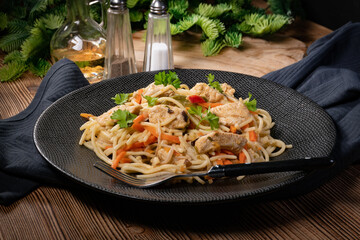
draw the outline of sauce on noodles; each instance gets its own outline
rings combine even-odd
[[[266,110],[256,108],[256,99],[251,99],[252,95],[244,99],[234,97],[235,90],[229,84],[214,82],[214,75],[208,74],[209,83],[199,82],[192,88],[180,82],[175,72],[161,72],[155,75],[155,82],[130,94],[118,94],[113,98],[118,105],[99,116],[83,113],[82,116],[88,119],[80,128],[83,133],[78,143],[94,151],[99,158],[124,173],[135,174],[139,178],[146,178],[166,172],[177,173],[187,173],[208,170],[214,165],[247,163],[268,161],[272,157],[278,156],[291,146],[278,139],[271,138],[270,131],[274,124],[270,115]],[[203,178],[195,177],[183,179],[189,182],[195,180],[201,183],[212,182],[211,178]]]

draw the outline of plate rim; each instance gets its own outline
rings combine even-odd
[[[119,79],[128,77],[129,75],[108,79],[106,79],[100,82],[84,86],[62,96],[47,107],[40,115],[37,119],[33,131],[33,140],[38,151],[42,156],[51,166],[59,171],[63,175],[72,180],[86,187],[112,196],[144,202],[176,204],[213,204],[246,200],[255,198],[273,193],[292,184],[299,182],[315,172],[318,172],[315,170],[310,172],[298,171],[292,171],[298,174],[291,174],[291,178],[283,182],[276,184],[269,189],[268,185],[266,190],[251,195],[243,196],[238,196],[230,198],[213,200],[194,201],[193,199],[189,201],[184,201],[184,199],[176,201],[172,200],[155,199],[131,196],[125,193],[120,194],[120,193],[96,184],[87,181],[69,172],[55,164],[52,160],[48,158],[41,148],[37,139],[37,133],[39,128],[39,124],[47,113],[49,109],[65,98],[67,98],[77,94],[89,88],[96,88],[93,86],[100,86]],[[169,69],[172,71],[205,71],[229,73],[257,79],[291,91],[295,94],[307,99],[310,102],[322,110],[327,116],[331,123],[334,133],[334,137],[329,155],[334,148],[336,136],[336,130],[334,122],[330,116],[324,109],[311,99],[291,88],[261,77],[258,77],[236,72],[218,70],[208,69]],[[130,75],[154,74],[158,72],[165,71],[160,69],[160,71],[141,72]]]

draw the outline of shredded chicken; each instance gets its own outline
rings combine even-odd
[[[195,143],[195,148],[197,149],[198,153],[205,153],[222,149],[226,149],[236,154],[238,154],[242,149],[246,143],[247,142],[246,138],[237,134],[220,132],[213,132],[199,138]]]
[[[219,102],[224,99],[224,95],[219,92],[218,90],[211,87],[208,84],[204,83],[198,83],[190,90],[193,95],[196,95],[204,97],[209,101],[207,102]]]
[[[176,129],[180,129],[184,128],[189,124],[189,120],[187,115],[186,112],[179,108],[174,106],[168,106],[160,105],[152,107],[148,110],[149,116],[149,122],[154,123],[158,123],[159,120],[161,126],[166,126],[169,128]]]
[[[234,125],[236,129],[240,129],[241,124],[245,121],[251,118],[251,114],[245,105],[241,102],[236,102],[232,103],[227,103],[210,109],[211,112],[219,117],[219,123],[228,126]]]
[[[221,87],[224,93],[225,94],[233,97],[235,92],[235,89],[230,86],[230,85],[226,83],[222,83],[224,84],[221,84]]]

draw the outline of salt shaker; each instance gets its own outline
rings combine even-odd
[[[119,76],[135,73],[137,72],[132,36],[131,26],[130,21],[129,11],[126,5],[126,0],[110,0],[110,6],[107,12],[107,39],[109,39],[106,43],[106,48],[105,63],[104,74],[105,78],[113,78]]]
[[[159,0],[154,0],[150,6],[150,12],[148,18],[148,24],[146,40],[145,49],[143,69],[145,71],[150,71],[170,69],[174,69],[173,62],[172,46],[171,39],[170,22],[170,18],[165,3]]]

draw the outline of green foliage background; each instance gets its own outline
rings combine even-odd
[[[210,1],[190,0],[167,0],[168,10],[171,17],[171,30],[172,36],[190,30],[202,31],[201,48],[204,56],[215,56],[225,47],[231,47],[238,48],[242,43],[242,38],[244,34],[256,37],[263,37],[279,30],[290,23],[295,15],[301,14],[301,8],[298,0],[268,0],[269,7],[273,14],[267,14],[265,9],[256,8],[251,5],[251,0],[214,0]],[[55,31],[64,23],[66,16],[66,0],[8,0],[0,2],[0,49],[8,54],[4,59],[4,65],[0,70],[0,78],[1,82],[14,80],[20,77],[25,71],[29,70],[37,76],[43,77],[51,66],[50,61],[50,40]],[[132,30],[139,30],[146,29],[147,17],[151,0],[128,0],[127,4],[130,11]],[[101,9],[99,4],[90,6],[90,15],[97,23],[101,21]]]

